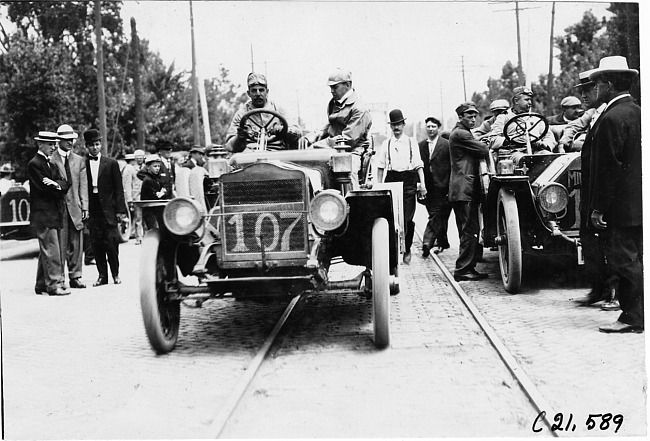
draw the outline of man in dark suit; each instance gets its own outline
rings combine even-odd
[[[617,321],[599,328],[603,332],[642,332],[644,328],[644,298],[642,252],[642,171],[641,136],[641,110],[629,93],[632,83],[638,75],[638,70],[628,68],[627,60],[619,55],[602,58],[598,67],[590,74],[589,79],[595,82],[598,99],[607,105],[589,131],[583,147],[591,152],[589,164],[582,164],[583,169],[588,166],[590,177],[586,193],[581,196],[586,198],[590,222],[600,231],[604,239],[603,248],[608,268],[619,281],[618,297],[622,312]]]
[[[434,117],[428,117],[425,121],[428,138],[419,143],[420,155],[424,165],[424,174],[426,186],[428,191],[425,203],[429,217],[423,236],[422,257],[428,257],[432,247],[437,244],[436,254],[448,248],[449,244],[447,235],[448,221],[451,211],[451,204],[448,199],[450,170],[449,141],[438,134],[442,123]]]
[[[455,216],[460,240],[459,253],[454,272],[454,278],[458,281],[472,281],[487,278],[488,274],[480,273],[475,270],[478,242],[479,226],[478,207],[481,200],[481,190],[479,170],[479,160],[488,157],[488,146],[484,143],[475,139],[470,130],[475,127],[478,111],[473,102],[465,102],[456,108],[459,121],[450,134],[449,143],[451,170],[449,185],[449,197]]]
[[[62,226],[63,208],[63,199],[69,187],[70,176],[63,178],[57,167],[50,163],[50,157],[56,147],[57,134],[52,132],[39,132],[38,136],[34,138],[38,144],[38,151],[28,164],[28,174],[30,189],[30,218],[31,226],[35,229],[39,245],[39,256],[38,260],[35,290],[36,294],[46,294],[54,296],[69,295],[70,291],[64,287],[63,268],[61,259],[60,230]]]
[[[67,263],[70,288],[83,288],[87,286],[81,281],[83,264],[83,238],[84,222],[88,217],[88,192],[86,166],[86,160],[72,151],[72,147],[78,136],[69,125],[63,124],[56,130],[59,141],[59,146],[51,156],[51,163],[56,164],[63,176],[69,171],[71,176],[70,187],[65,196],[64,213],[62,220],[61,238],[62,260],[62,268]]]
[[[122,182],[119,166],[116,160],[102,156],[100,152],[102,147],[100,132],[94,128],[84,132],[84,139],[88,153],[86,166],[88,185],[89,207],[89,226],[91,242],[98,270],[99,276],[93,287],[108,284],[108,273],[107,260],[115,284],[121,283],[119,275],[119,250],[120,236],[117,225],[126,215],[126,207]]]
[[[164,141],[158,148],[158,154],[161,159],[160,179],[163,185],[167,190],[167,194],[171,196],[175,194],[174,182],[176,177],[173,161],[171,158],[172,147],[171,143]]]

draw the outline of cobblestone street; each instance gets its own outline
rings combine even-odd
[[[310,295],[299,302],[272,351],[221,436],[229,438],[352,437],[517,437],[550,436],[550,430],[540,423],[536,434],[532,430],[537,413],[480,328],[431,258],[422,260],[416,240],[411,265],[400,265],[401,294],[391,298],[391,348],[377,351],[372,342],[371,301],[357,295]],[[2,274],[2,332],[4,423],[6,439],[77,439],[214,438],[210,424],[289,301],[265,303],[227,299],[208,301],[201,309],[183,306],[179,344],[172,353],[158,357],[149,347],[142,324],[138,288],[139,247],[130,242],[121,246],[122,284],[76,290],[67,298],[34,296],[35,254],[13,256],[3,249]],[[587,431],[585,422],[589,414],[619,413],[625,417],[617,435],[642,436],[646,435],[646,388],[644,334],[609,335],[598,332],[598,325],[615,320],[618,313],[577,307],[569,300],[586,292],[579,284],[556,283],[559,277],[541,271],[526,280],[524,293],[512,296],[504,291],[499,278],[497,254],[487,250],[479,269],[491,275],[486,281],[459,283],[550,405],[549,414],[563,413],[565,423],[571,414],[577,427],[572,436],[614,436],[614,426]],[[447,267],[454,269],[456,229],[450,228],[452,248],[439,255]],[[356,268],[336,265],[333,276],[355,275]],[[84,267],[84,280],[91,283],[97,276],[95,266]],[[423,229],[423,212],[418,209],[418,229]]]

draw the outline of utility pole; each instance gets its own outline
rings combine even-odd
[[[254,66],[254,62],[253,49],[252,42],[250,46],[251,65],[251,73],[255,72]]]
[[[552,3],[551,22],[550,42],[549,57],[549,69],[547,83],[547,92],[546,109],[547,113],[552,111],[553,107],[553,83],[554,79],[553,74],[553,65],[554,31],[555,4],[555,2]]]
[[[192,76],[191,80],[192,90],[192,99],[193,121],[193,145],[200,145],[200,128],[199,124],[198,89],[196,67],[195,41],[194,34],[194,22],[193,17],[192,0],[189,1],[190,11],[191,33],[192,68]]]
[[[517,37],[518,59],[518,65],[517,70],[519,78],[520,84],[522,86],[526,84],[526,80],[523,71],[522,63],[521,46],[520,29],[519,10],[519,6],[517,0],[515,3],[516,23]]]
[[[466,88],[465,75],[464,60],[464,56],[461,56],[461,65],[462,71],[463,85],[464,95],[464,99],[465,103],[467,101]]]
[[[107,134],[106,111],[104,83],[103,60],[102,28],[101,19],[101,0],[96,0],[94,5],[95,19],[96,51],[97,75],[98,92],[99,118],[100,132],[102,139],[102,145],[101,154],[107,157]]]
[[[140,50],[139,39],[136,28],[136,20],[132,17],[130,21],[131,27],[131,43],[134,63],[133,66],[133,79],[135,99],[136,129],[137,148],[143,150],[145,149],[144,140],[144,112],[142,96],[142,91],[140,69]]]

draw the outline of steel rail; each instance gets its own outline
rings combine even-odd
[[[231,392],[217,415],[210,424],[208,431],[210,437],[219,438],[226,426],[230,417],[243,397],[262,364],[272,346],[297,303],[302,298],[302,294],[293,298],[283,313],[276,325],[247,368],[245,373],[239,380],[235,387]]]
[[[520,365],[510,351],[498,336],[496,332],[490,325],[444,264],[436,254],[430,254],[434,263],[442,272],[447,279],[462,302],[488,339],[490,343],[496,351],[501,359],[518,383],[523,392],[527,397],[538,414],[545,413],[541,419],[550,431],[553,436],[558,437],[560,436],[557,430],[551,430],[552,423],[547,417],[556,413],[548,411],[552,408],[539,391],[526,372]],[[416,233],[419,239],[422,240],[422,233],[416,229]]]

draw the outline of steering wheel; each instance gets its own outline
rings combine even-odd
[[[547,120],[543,115],[535,113],[523,113],[515,116],[506,123],[503,130],[503,135],[508,143],[527,144],[527,131],[529,134],[529,139],[531,144],[543,138],[549,130],[549,124]],[[543,124],[543,130],[538,134],[529,133],[540,124]]]
[[[288,130],[288,124],[286,118],[276,111],[265,109],[253,109],[253,110],[246,112],[241,118],[239,125],[239,129],[244,129],[248,120],[254,125],[258,127],[260,130],[263,129],[268,132],[268,129],[277,117],[282,126],[280,133],[267,139],[268,143],[277,141],[279,139],[284,140]],[[272,116],[266,124],[260,124],[251,118],[252,116],[258,114],[267,114]]]

